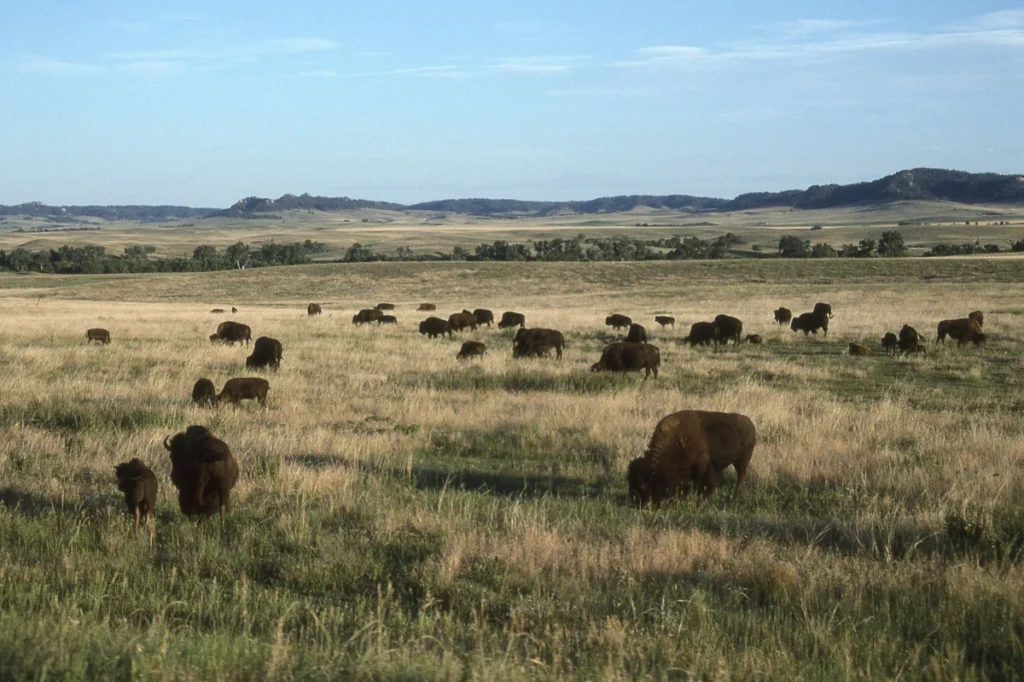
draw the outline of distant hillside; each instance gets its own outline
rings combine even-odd
[[[70,218],[94,217],[109,220],[154,221],[215,216],[250,217],[297,209],[323,211],[370,209],[399,211],[410,210],[466,214],[482,216],[536,217],[570,214],[591,214],[625,212],[638,208],[695,211],[738,211],[769,207],[791,207],[801,209],[831,208],[851,204],[887,203],[910,200],[944,200],[970,204],[1012,201],[1024,202],[1024,176],[966,172],[940,169],[919,168],[896,173],[877,180],[846,185],[815,185],[803,190],[745,193],[731,200],[687,195],[636,195],[605,197],[584,201],[526,201],[507,199],[452,199],[420,203],[411,205],[337,197],[286,194],[275,200],[251,196],[224,210],[173,206],[48,206],[37,202],[0,207],[0,215],[26,215],[46,218],[54,222],[70,222]]]

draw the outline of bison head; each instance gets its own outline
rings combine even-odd
[[[649,460],[644,457],[638,457],[629,463],[627,474],[630,501],[633,506],[642,507],[653,501],[658,502],[654,498],[654,470]]]

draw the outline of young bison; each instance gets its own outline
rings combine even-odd
[[[192,400],[196,405],[203,406],[211,406],[215,403],[217,393],[216,388],[212,381],[206,378],[200,378],[194,385],[192,392]]]
[[[755,428],[750,419],[743,414],[685,410],[667,416],[657,423],[646,453],[629,464],[627,478],[632,505],[643,506],[651,503],[657,505],[681,492],[685,495],[693,488],[704,498],[710,497],[717,486],[721,472],[730,465],[737,471],[737,480],[732,499],[738,498],[757,441]]]
[[[473,357],[482,357],[486,354],[487,348],[485,343],[477,341],[465,341],[462,345],[460,350],[456,357],[460,360],[467,359]]]
[[[745,342],[755,345],[759,345],[763,343],[763,338],[758,334],[750,334],[745,337]]]
[[[238,404],[241,400],[256,399],[262,406],[266,406],[267,394],[269,390],[269,383],[266,379],[249,377],[229,379],[215,399],[215,405],[218,406],[223,402]]]
[[[158,482],[154,473],[138,458],[134,458],[128,462],[122,463],[114,467],[118,489],[124,494],[128,512],[134,516],[134,528],[137,532],[141,517],[149,526],[152,513],[157,501],[158,493]]]
[[[888,355],[896,355],[899,343],[898,337],[893,332],[888,332],[881,338],[881,345],[885,348]]]
[[[666,326],[670,326],[674,329],[675,318],[670,316],[655,316],[655,322],[659,324],[663,328]]]
[[[396,316],[392,315],[382,315],[378,320],[378,325],[387,324],[396,325],[398,324]]]
[[[320,305],[315,303],[310,303],[307,307],[307,315],[309,316],[322,315],[322,309]]]
[[[854,343],[849,343],[849,354],[852,356],[862,356],[871,355],[872,351],[866,346],[860,344]]]
[[[100,328],[87,329],[87,343],[94,341],[98,341],[103,344],[110,344],[110,335],[108,330]]]
[[[192,425],[186,431],[164,439],[164,447],[170,452],[171,466],[170,480],[178,490],[179,509],[187,516],[209,515],[219,510],[222,522],[230,506],[230,491],[238,480],[239,470],[237,461],[227,444],[214,436],[204,426]]]

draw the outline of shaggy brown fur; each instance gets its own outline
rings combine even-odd
[[[716,339],[716,343],[727,344],[730,339],[737,345],[741,342],[742,328],[742,321],[737,318],[723,314],[719,314],[714,319],[713,323],[717,329]]]
[[[232,345],[237,342],[244,342],[247,346],[251,339],[251,330],[249,326],[232,321],[226,321],[219,324],[215,334],[210,336],[211,342],[220,341]]]
[[[562,351],[567,344],[562,333],[557,330],[541,328],[526,329],[520,328],[513,340],[513,358],[530,357],[540,357],[555,349],[558,360],[562,358]]]
[[[675,318],[671,316],[655,316],[655,322],[659,324],[661,327],[670,326],[674,328]]]
[[[98,341],[104,344],[110,344],[110,335],[107,329],[100,328],[87,329],[87,343],[94,341]]]
[[[462,345],[460,350],[456,357],[461,360],[473,357],[482,357],[486,354],[487,346],[483,342],[475,341],[465,341]]]
[[[979,327],[983,327],[984,321],[984,314],[981,310],[976,310],[969,313],[968,318],[973,320],[977,323]]]
[[[515,312],[507,311],[503,313],[502,317],[497,326],[500,329],[508,328],[518,326],[525,328],[525,315]]]
[[[625,340],[634,343],[645,343],[649,340],[645,329],[642,325],[635,323],[631,323]]]
[[[241,400],[256,399],[261,405],[266,406],[267,394],[269,390],[269,383],[266,379],[249,377],[229,379],[215,399],[215,405],[219,406],[223,401],[232,404],[238,404]]]
[[[320,305],[315,303],[310,303],[307,307],[307,315],[309,316],[322,315],[322,309]]]
[[[813,313],[826,315],[830,320],[833,316],[831,304],[820,302],[815,304],[813,311]]]
[[[970,342],[977,346],[982,345],[986,339],[986,335],[982,332],[982,328],[975,319],[969,318],[959,318],[961,319],[943,320],[938,324],[937,341],[944,342],[946,335],[958,341],[958,346]]]
[[[128,512],[134,516],[134,529],[138,530],[140,519],[144,519],[148,526],[158,498],[158,481],[154,473],[138,458],[134,458],[128,462],[122,463],[114,467],[118,489],[124,494]]]
[[[357,312],[357,314],[353,316],[352,321],[354,325],[368,324],[369,323],[375,322],[383,316],[381,310],[375,308],[373,309],[363,309]]]
[[[275,372],[279,370],[280,362],[283,356],[282,354],[283,348],[281,342],[274,338],[262,336],[255,341],[252,354],[246,358],[246,367],[256,369],[268,367],[272,368]]]
[[[620,314],[613,314],[605,318],[605,326],[610,326],[615,330],[628,328],[632,321],[630,317]]]
[[[882,346],[886,349],[887,354],[891,355],[895,355],[897,351],[899,343],[898,337],[893,332],[888,332],[882,337],[881,342]]]
[[[591,367],[591,371],[602,371],[621,372],[645,370],[645,381],[653,374],[657,380],[660,363],[660,352],[657,346],[645,343],[617,342],[604,348],[600,360]]]
[[[827,338],[829,321],[828,316],[822,313],[808,312],[800,315],[792,320],[790,326],[793,331],[803,331],[806,337],[810,333],[817,335],[817,330],[824,329],[824,337]]]
[[[485,324],[490,327],[494,321],[494,316],[492,311],[485,309],[475,309],[473,312],[474,317],[476,318],[477,324],[481,326]]]
[[[194,385],[192,392],[192,399],[195,404],[202,406],[211,406],[215,403],[217,393],[216,388],[213,382],[206,378],[200,378]]]
[[[428,338],[435,338],[447,334],[450,338],[454,337],[448,321],[437,317],[430,317],[420,322],[419,333],[428,336]]]
[[[171,455],[171,481],[178,490],[179,508],[185,516],[206,515],[219,511],[222,521],[230,507],[230,492],[238,480],[239,470],[237,461],[227,444],[214,436],[204,426],[192,425],[184,432],[165,438],[164,445]]]
[[[477,321],[472,312],[464,311],[453,314],[449,316],[448,321],[449,327],[454,331],[461,331],[468,327],[475,332],[477,325]]]
[[[763,343],[763,338],[758,334],[750,334],[745,337],[745,342],[755,345],[759,345]]]
[[[853,356],[863,356],[872,354],[872,351],[866,346],[860,344],[854,343],[849,343],[849,354]]]
[[[689,334],[683,341],[693,346],[698,345],[709,345],[714,342],[716,342],[718,330],[713,322],[698,322],[691,325]]]
[[[394,325],[398,324],[396,316],[392,315],[382,315],[378,320],[378,325],[389,324]]]
[[[419,311],[432,311],[436,310],[436,305],[431,303],[420,303],[417,309]]]
[[[899,333],[897,344],[900,352],[905,355],[911,353],[926,352],[926,349],[922,342],[923,338],[916,329],[906,324],[904,324]]]
[[[787,325],[792,319],[792,312],[787,308],[781,307],[774,311],[774,320],[780,325]]]

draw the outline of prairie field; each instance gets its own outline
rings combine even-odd
[[[0,275],[0,676],[12,680],[651,679],[1014,679],[1024,676],[1024,259],[941,259],[604,263],[428,263],[325,265],[174,275],[80,276]],[[754,420],[759,438],[742,498],[732,502],[733,473],[707,503],[689,499],[643,510],[629,507],[624,473],[661,417],[684,408],[741,412]],[[179,513],[162,439],[192,424],[203,424],[230,445],[242,468],[227,519],[188,520]],[[285,355],[264,409],[252,403],[206,410],[190,403],[193,382],[247,376],[244,347],[211,344],[206,337],[226,318],[282,341]],[[417,334],[420,301],[434,302],[440,317],[467,308],[522,311],[529,326],[559,328],[569,341],[563,360],[511,358],[512,331],[486,327],[437,341]],[[620,312],[645,325],[662,354],[660,378],[589,372],[604,345],[620,338],[603,320]],[[133,532],[112,468],[135,456],[149,464],[161,482],[153,533]],[[733,314],[765,344],[698,349],[682,344],[690,323]],[[826,300],[836,312],[827,338],[796,334],[771,319],[775,307],[805,311]],[[983,309],[987,345],[934,344],[936,322]],[[878,339],[908,322],[928,338],[927,354],[889,358]],[[352,326],[354,312],[384,301],[395,303],[399,326]],[[489,345],[483,360],[456,361],[459,344],[473,338]],[[85,329],[108,328],[110,345],[86,344]],[[866,343],[875,354],[851,358],[848,343]],[[676,328],[659,329],[653,317],[674,315]],[[308,302],[322,303],[323,316],[306,317]]]

